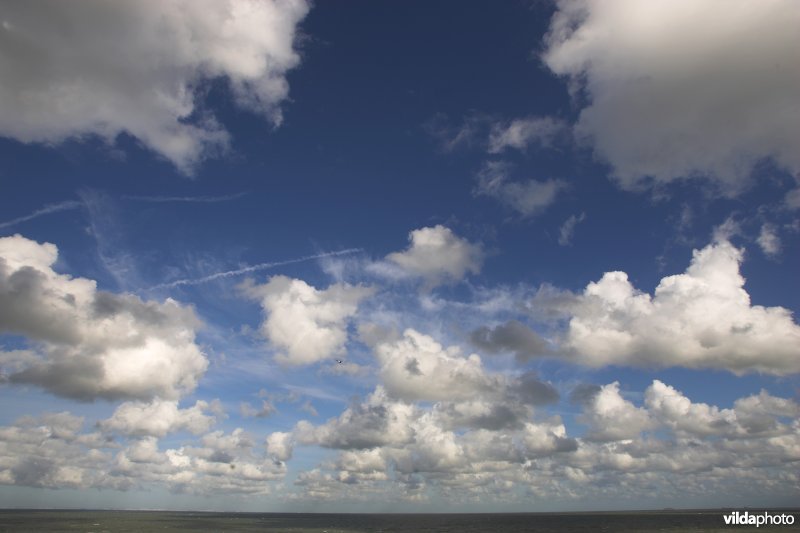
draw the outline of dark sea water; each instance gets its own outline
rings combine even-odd
[[[794,526],[776,526],[764,527],[725,525],[722,511],[705,511],[582,513],[488,514],[331,514],[174,512],[162,511],[0,510],[0,531],[73,532],[136,532],[167,531],[248,532],[252,531],[306,533],[405,532],[439,533],[516,532],[649,532],[800,531],[800,511],[791,511],[796,519]]]

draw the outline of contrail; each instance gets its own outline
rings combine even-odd
[[[168,288],[174,288],[180,286],[201,284],[223,278],[232,277],[248,273],[311,260],[356,253],[364,251],[360,248],[351,248],[330,252],[326,252],[283,261],[263,263],[238,269],[213,274],[201,278],[189,279],[183,279],[153,286],[148,289],[149,290]]]
[[[127,195],[122,197],[126,199],[147,202],[160,203],[174,202],[197,203],[211,203],[222,202],[237,199],[247,194],[246,192],[237,193],[223,196],[185,196],[181,197],[159,196],[141,196]]]
[[[81,208],[83,205],[81,202],[73,200],[69,200],[59,203],[46,205],[30,214],[5,222],[0,223],[0,228],[4,228],[48,214],[63,211]]]

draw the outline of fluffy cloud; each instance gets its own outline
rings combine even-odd
[[[410,329],[405,331],[401,339],[377,344],[373,349],[381,365],[380,376],[388,392],[391,396],[410,401],[464,400],[489,392],[503,385],[499,377],[492,377],[484,371],[480,358],[476,353],[463,358],[458,347],[444,348],[431,337]]]
[[[770,157],[780,166],[796,174],[800,169],[800,155],[796,148],[800,132],[800,70],[796,68],[800,46],[800,13],[794,0],[779,0],[753,3],[747,0],[670,0],[640,1],[561,0],[551,23],[543,59],[553,72],[570,78],[573,91],[582,89],[588,100],[576,126],[576,134],[592,144],[598,156],[612,164],[614,177],[623,188],[637,188],[649,182],[660,184],[681,178],[703,177],[713,180],[724,193],[734,194],[744,187],[756,163]]]
[[[416,409],[412,406],[401,402],[390,400],[382,387],[378,387],[364,402],[356,400],[337,418],[330,419],[326,424],[316,427],[305,421],[299,422],[294,431],[295,439],[302,444],[316,444],[327,447],[345,449],[365,449],[389,444],[400,445],[410,442],[412,435],[410,422]]]
[[[286,461],[292,458],[294,444],[292,434],[285,432],[274,432],[267,437],[266,442],[266,448],[267,452],[274,460],[281,461]]]
[[[117,454],[112,464],[106,466],[112,468],[115,476],[127,480],[131,485],[144,488],[157,487],[167,488],[173,492],[209,495],[233,494],[267,494],[272,490],[269,482],[282,479],[286,473],[285,465],[269,460],[264,453],[255,448],[255,441],[241,429],[237,428],[229,434],[218,431],[203,435],[200,446],[186,446],[160,451],[155,438],[150,437],[133,442]]]
[[[525,119],[517,119],[507,123],[498,123],[494,124],[489,135],[488,152],[493,154],[500,153],[509,148],[524,150],[530,145],[535,143],[545,147],[550,146],[557,137],[564,134],[567,130],[567,125],[561,121],[550,117],[533,117]]]
[[[566,337],[566,348],[574,353],[581,362],[594,366],[617,364],[657,366],[682,366],[692,368],[723,368],[738,374],[755,371],[780,375],[800,372],[800,327],[794,322],[790,311],[784,308],[752,305],[739,270],[743,252],[724,239],[694,252],[692,261],[685,273],[663,278],[652,296],[635,289],[624,272],[608,272],[598,281],[589,284],[583,294],[567,305],[571,316]]]
[[[216,417],[205,414],[211,407],[208,402],[200,400],[191,408],[179,409],[177,401],[166,401],[157,399],[148,404],[137,402],[125,402],[118,407],[110,418],[99,423],[99,427],[105,431],[121,433],[128,436],[141,437],[149,436],[156,437],[162,437],[172,432],[183,430],[196,434],[200,434],[209,430],[216,421]]]
[[[484,253],[480,244],[474,244],[458,236],[445,226],[437,225],[410,231],[409,236],[410,245],[405,251],[392,253],[386,256],[385,261],[370,265],[369,269],[374,273],[391,277],[416,277],[424,279],[428,288],[444,283],[461,281],[468,273],[476,274],[480,272],[484,257]]]
[[[96,290],[95,281],[56,273],[52,268],[57,259],[57,247],[48,243],[42,244],[17,235],[0,239],[0,331],[23,335],[34,343],[39,353],[36,358],[16,359],[10,382],[36,384],[58,395],[84,400],[97,398],[150,400],[155,397],[172,400],[193,389],[206,369],[208,361],[195,343],[195,330],[201,325],[191,309],[169,299],[164,302],[144,301],[133,295],[120,295]]]
[[[757,495],[770,501],[791,501],[797,494],[798,472],[792,467],[800,458],[800,407],[795,400],[773,396],[765,391],[736,400],[730,408],[694,402],[675,388],[656,380],[644,392],[642,406],[622,397],[618,383],[582,388],[583,413],[575,418],[574,429],[586,428],[582,438],[570,437],[559,416],[531,416],[522,424],[492,428],[450,427],[441,403],[413,405],[391,398],[379,387],[363,402],[354,402],[339,415],[316,427],[304,421],[292,431],[268,434],[265,447],[240,427],[231,432],[215,431],[196,437],[187,436],[180,447],[165,447],[152,435],[116,442],[99,432],[85,432],[83,418],[63,412],[23,418],[0,428],[0,484],[56,488],[146,489],[209,495],[236,494],[267,494],[284,476],[297,446],[317,445],[338,450],[315,469],[300,469],[294,487],[282,487],[280,498],[385,501],[387,496],[415,501],[431,501],[525,503],[533,496],[563,503],[606,494],[629,497],[655,489],[654,501],[671,502],[715,491],[744,502]],[[466,410],[480,411],[479,401],[463,401]]]
[[[551,352],[548,342],[528,327],[516,320],[511,320],[494,328],[482,327],[471,333],[470,340],[475,346],[490,353],[513,352],[517,360],[523,362],[533,358],[545,355]]]
[[[638,406],[621,395],[618,383],[582,388],[583,412],[575,421],[586,430],[581,439],[570,438],[560,417],[532,417],[520,425],[471,428],[450,425],[450,410],[442,408],[447,402],[411,406],[377,389],[364,404],[348,407],[342,415],[316,428],[306,422],[295,430],[301,444],[315,444],[342,450],[336,458],[300,475],[295,485],[304,498],[362,500],[379,499],[388,494],[418,500],[433,496],[460,503],[477,498],[496,502],[523,501],[533,495],[563,501],[603,494],[611,489],[629,497],[657,484],[659,500],[707,493],[746,477],[753,492],[743,491],[736,497],[761,493],[776,496],[787,490],[796,495],[797,474],[779,474],[800,458],[797,415],[800,406],[790,399],[774,397],[765,392],[737,400],[730,409],[693,402],[672,387],[656,380],[644,393],[644,405]],[[459,408],[477,413],[484,409],[480,401],[464,401]],[[680,496],[669,491],[675,482],[682,488]]]
[[[652,427],[650,417],[646,410],[635,406],[629,401],[624,399],[619,392],[619,382],[614,382],[600,388],[587,404],[584,414],[580,417],[580,421],[588,426],[587,439],[597,441],[616,441],[635,438],[643,431]]]
[[[261,327],[262,334],[276,347],[285,352],[275,356],[279,362],[290,365],[308,365],[341,353],[347,340],[347,321],[356,313],[359,302],[373,293],[373,288],[343,284],[334,284],[324,290],[319,290],[301,280],[275,275],[264,285],[245,283],[241,288],[250,297],[259,300],[267,316]]]
[[[510,181],[508,177],[510,170],[509,165],[503,162],[491,161],[485,163],[478,175],[478,183],[474,194],[491,197],[525,217],[533,216],[539,214],[556,201],[557,195],[566,188],[566,183],[561,180],[549,179],[544,181],[530,180],[523,182]]]
[[[178,0],[169,2],[149,1],[124,3],[83,0],[73,2],[11,3],[4,6],[0,31],[0,74],[5,81],[0,89],[0,134],[25,142],[53,143],[94,133],[111,142],[124,132],[174,163],[181,170],[188,173],[204,154],[227,146],[229,135],[203,108],[201,97],[205,80],[225,79],[238,106],[265,116],[275,124],[281,124],[280,103],[289,95],[285,73],[300,62],[293,46],[297,25],[310,9],[305,0],[271,0],[256,2],[241,0]]]
[[[645,393],[645,406],[662,425],[681,435],[700,437],[716,436],[743,437],[751,438],[757,435],[769,437],[791,433],[792,427],[780,421],[783,418],[794,420],[800,415],[800,406],[792,400],[774,397],[762,390],[760,394],[738,399],[734,404],[733,409],[723,409],[703,403],[694,403],[679,391],[661,381],[655,380]]]

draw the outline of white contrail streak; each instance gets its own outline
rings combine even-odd
[[[127,195],[122,198],[131,200],[158,203],[176,202],[193,203],[214,203],[228,201],[240,198],[246,195],[246,192],[242,192],[223,196],[187,196],[181,197],[159,196],[141,196]]]
[[[83,205],[81,202],[73,200],[66,201],[54,204],[49,204],[27,215],[5,222],[0,223],[0,229],[8,227],[48,214],[63,211],[81,208]]]
[[[301,262],[329,257],[338,256],[362,252],[362,248],[351,248],[330,252],[326,252],[283,261],[263,263],[234,270],[215,273],[204,277],[192,279],[183,279],[153,286],[147,290],[151,290],[169,288],[174,288],[180,286],[201,284],[219,279],[237,276],[243,274]]]

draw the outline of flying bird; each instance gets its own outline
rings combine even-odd
[[[342,364],[344,362],[340,359],[336,359],[336,361],[338,364]]]

